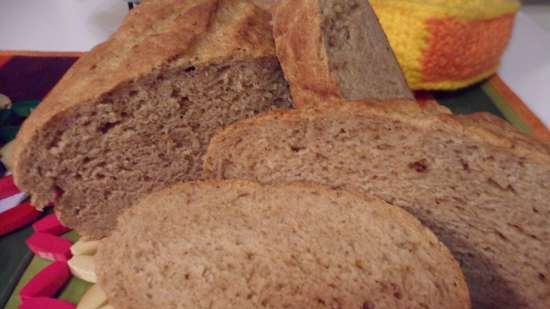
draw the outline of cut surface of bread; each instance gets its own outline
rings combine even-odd
[[[550,199],[550,147],[520,133],[503,121],[487,115],[453,116],[433,109],[425,110],[413,104],[400,103],[379,105],[356,103],[300,111],[274,112],[236,123],[217,134],[212,140],[204,160],[206,176],[223,179],[239,178],[271,183],[302,180],[318,182],[333,187],[365,192],[379,197],[412,213],[435,232],[459,260],[469,285],[474,308],[550,308]]]
[[[130,14],[117,33],[79,60],[26,121],[16,140],[14,170],[17,184],[32,195],[35,205],[41,206],[55,200],[57,212],[64,223],[88,238],[104,237],[115,223],[118,213],[133,202],[137,197],[158,187],[179,181],[195,179],[200,176],[201,158],[213,133],[220,127],[265,110],[290,106],[287,86],[275,56],[269,13],[244,0],[187,0],[146,1]]]
[[[119,309],[160,308],[433,308],[470,308],[467,287],[458,265],[446,247],[425,227],[411,215],[378,199],[310,184],[263,186],[253,182],[233,181],[218,182],[214,181],[179,184],[145,197],[120,217],[117,227],[110,236],[101,241],[96,258],[98,282],[105,290],[110,304]]]
[[[390,99],[414,99],[401,70],[375,14],[367,0],[351,0],[347,1],[331,0],[306,0],[302,1],[282,0],[275,5],[273,23],[276,48],[285,76],[291,86],[293,99],[297,105],[317,104],[335,99],[384,101]],[[308,99],[315,96],[322,97],[319,102]]]

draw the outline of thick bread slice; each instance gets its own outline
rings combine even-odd
[[[18,185],[32,194],[35,205],[41,206],[55,199],[56,209],[64,223],[90,238],[104,237],[114,223],[118,213],[133,202],[135,198],[158,187],[182,180],[196,179],[200,175],[202,155],[205,151],[210,137],[217,129],[234,121],[273,108],[290,106],[288,90],[276,58],[270,23],[270,14],[246,0],[147,0],[129,15],[117,33],[79,60],[26,121],[16,141],[14,174]]]
[[[461,264],[468,282],[475,308],[550,308],[550,173],[550,146],[521,134],[503,121],[489,115],[453,116],[431,108],[427,110],[405,103],[386,104],[382,105],[356,103],[302,111],[274,112],[234,124],[212,138],[205,160],[205,176],[225,179],[236,178],[257,180],[264,183],[304,180],[313,181],[335,187],[367,192],[408,210],[433,230],[450,249]]]
[[[194,182],[177,185],[146,197],[122,215],[114,232],[101,241],[96,258],[99,284],[106,292],[110,303],[117,309],[166,308],[355,308],[433,308],[466,309],[470,306],[467,286],[458,265],[446,247],[411,215],[378,199],[314,185],[300,184],[265,186],[250,182],[228,181],[224,182]]]
[[[286,78],[289,82],[294,102],[298,105],[315,104],[336,99],[385,101],[391,99],[413,99],[413,96],[376,16],[367,0],[304,0],[300,1],[290,0],[281,0],[275,5],[273,21],[274,33],[277,55],[280,61]],[[320,96],[318,102],[311,99]]]

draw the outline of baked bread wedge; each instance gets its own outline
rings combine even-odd
[[[87,238],[104,237],[112,227],[119,212],[133,203],[138,196],[171,183],[199,178],[201,169],[201,158],[213,133],[220,127],[265,110],[290,106],[288,90],[276,58],[270,23],[270,14],[246,0],[150,0],[145,2],[130,13],[119,30],[110,39],[79,59],[25,123],[17,137],[14,158],[14,173],[17,184],[32,195],[34,205],[41,206],[54,201],[61,220]]]
[[[367,0],[350,0],[346,1],[332,0],[281,0],[276,2],[273,11],[273,26],[277,55],[281,63],[286,78],[290,84],[293,100],[298,107],[307,104],[318,104],[340,99],[349,100],[370,100],[385,101],[391,99],[414,99],[375,13]],[[320,100],[311,100],[317,96]]]
[[[468,309],[470,304],[467,287],[459,266],[445,246],[413,216],[378,199],[309,184],[263,186],[253,182],[233,181],[218,182],[214,181],[178,184],[147,196],[121,215],[117,226],[110,236],[101,241],[95,258],[99,285],[105,290],[109,303],[118,309],[165,308],[431,308]]]
[[[272,112],[233,124],[216,135],[212,140],[205,158],[205,176],[220,179],[240,178],[272,183],[303,180],[321,183],[332,187],[360,191],[377,196],[412,213],[432,230],[445,243],[460,262],[470,288],[474,308],[550,308],[550,172],[550,146],[524,135],[496,117],[485,114],[466,116],[454,116],[433,108],[425,109],[409,103],[396,103],[381,104],[349,103],[314,109]]]

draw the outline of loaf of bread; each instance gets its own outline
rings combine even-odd
[[[40,206],[54,200],[61,220],[84,236],[94,238],[105,236],[112,227],[119,212],[144,193],[177,181],[195,179],[201,175],[201,159],[211,136],[217,129],[234,121],[269,109],[290,106],[288,90],[276,57],[270,22],[270,14],[246,0],[147,0],[131,13],[118,31],[106,42],[98,46],[79,60],[25,122],[16,140],[14,170],[17,184],[32,195],[35,205]]]
[[[273,26],[277,55],[281,63],[286,78],[289,82],[294,102],[299,106],[330,101],[334,99],[359,100],[413,99],[402,72],[374,12],[366,0],[350,0],[346,1],[332,0],[279,0],[273,10]],[[315,100],[316,96],[322,99]]]
[[[409,85],[413,89],[455,89],[465,87],[484,79],[495,72],[511,37],[516,14],[522,4],[517,0],[436,0],[414,1],[406,0],[369,0],[387,37]],[[312,18],[303,16],[294,20],[282,17],[292,23],[289,27],[296,27],[296,33],[285,36],[297,40],[293,44],[300,49],[299,41],[309,42],[308,38],[301,34],[312,30],[305,25],[315,25]],[[297,1],[285,0],[287,6],[299,7],[308,1]],[[256,0],[273,5],[283,0]],[[306,11],[300,12],[289,10],[288,15],[296,17]],[[380,65],[379,61],[385,58],[376,58],[369,64]],[[311,4],[316,4],[311,1],[307,14],[312,14]],[[348,1],[333,1],[342,4],[351,3]],[[312,80],[310,76],[304,76],[308,82]],[[375,77],[383,76],[394,69]],[[319,4],[328,3],[319,0]],[[309,38],[315,38],[309,32]],[[308,55],[308,59],[315,59]],[[356,15],[362,14],[356,11]]]
[[[273,112],[236,123],[217,134],[212,140],[204,160],[206,176],[221,179],[235,178],[256,180],[266,184],[302,180],[318,182],[332,187],[361,191],[377,196],[394,205],[405,208],[433,230],[438,237],[447,245],[461,264],[470,288],[474,308],[492,308],[509,309],[526,308],[539,309],[550,308],[550,152],[550,146],[524,135],[496,117],[483,114],[467,116],[453,116],[433,108],[423,109],[414,104],[397,102],[384,104],[350,103],[314,109]]]
[[[467,287],[459,266],[445,246],[425,227],[411,215],[378,199],[309,184],[294,184],[275,186],[263,186],[252,182],[226,181],[222,182],[191,182],[176,185],[146,197],[122,214],[115,230],[100,242],[96,259],[98,282],[105,291],[111,305],[118,309],[151,308],[352,308],[364,309],[383,308],[468,309],[470,305]]]

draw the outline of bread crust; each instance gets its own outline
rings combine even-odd
[[[333,76],[331,76],[328,60],[321,33],[321,20],[319,2],[315,0],[291,1],[279,1],[275,6],[273,17],[273,31],[276,47],[277,56],[282,66],[286,78],[290,85],[292,95],[295,102],[298,106],[306,104],[301,98],[301,92],[314,93],[324,100],[336,99],[341,95]]]
[[[276,2],[273,9],[273,31],[277,55],[282,66],[285,77],[289,83],[294,103],[297,107],[314,104],[327,103],[349,98],[345,98],[336,79],[335,72],[332,71],[326,45],[320,5],[320,0],[305,0],[301,1],[289,0],[281,0]],[[397,61],[393,55],[388,42],[377,19],[376,22],[377,27],[381,33],[382,41],[377,43],[387,45],[387,50],[393,60],[393,66],[397,68],[400,75],[395,78],[407,89],[406,81],[399,68]],[[412,93],[407,90],[400,99],[413,99]],[[364,99],[375,100],[380,98],[369,97]],[[373,10],[366,0],[367,9]],[[375,19],[376,14],[372,13]]]
[[[269,21],[271,17],[269,13],[245,0],[147,0],[126,17],[121,26],[107,41],[95,47],[76,62],[24,123],[15,140],[13,170],[15,180],[18,185],[32,194],[34,189],[26,186],[28,177],[25,168],[31,153],[36,150],[34,146],[41,131],[48,130],[58,122],[71,122],[67,117],[71,112],[83,106],[94,106],[111,93],[157,69],[212,63],[220,59],[251,59],[263,57],[276,57]],[[39,196],[33,200],[38,208],[51,201]],[[240,23],[232,23],[227,20],[240,20]]]
[[[309,106],[303,109],[272,111],[264,113],[254,117],[237,122],[220,131],[212,139],[204,163],[205,171],[213,171],[215,167],[210,154],[212,149],[227,137],[232,135],[241,128],[258,126],[265,122],[276,120],[291,124],[303,119],[311,119],[329,110],[334,109],[336,105],[339,110],[352,115],[378,115],[405,122],[418,127],[431,128],[443,127],[452,129],[479,142],[499,147],[516,155],[534,160],[543,163],[550,163],[550,143],[536,139],[520,132],[504,120],[491,114],[482,112],[468,115],[453,115],[447,108],[430,104],[426,106],[421,106],[417,104],[412,104],[408,101],[393,101],[382,104],[374,102],[345,102],[335,100],[332,105]]]

